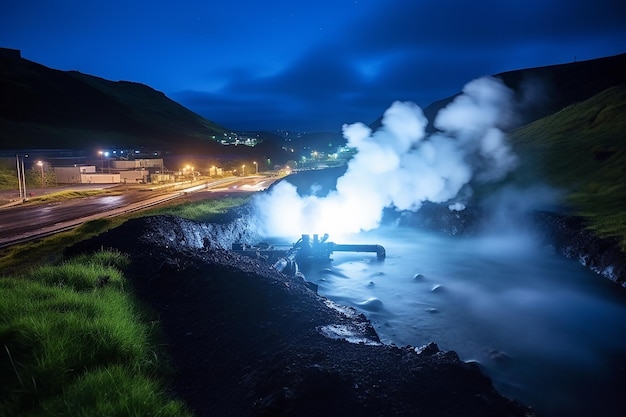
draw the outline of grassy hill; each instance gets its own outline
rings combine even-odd
[[[520,125],[527,124],[546,116],[550,115],[568,106],[590,98],[611,87],[626,84],[626,53],[619,55],[558,65],[531,68],[505,72],[493,75],[501,80],[515,92],[517,100],[523,103],[518,110],[519,121]],[[451,102],[456,95],[432,103],[424,109],[424,113],[432,123],[437,112]]]
[[[586,100],[569,106],[553,114],[535,121],[518,129],[511,134],[512,145],[522,157],[522,164],[518,170],[518,178],[523,176],[523,181],[528,182],[544,180],[566,191],[567,201],[577,213],[588,219],[592,228],[604,236],[618,236],[622,242],[622,249],[626,249],[626,84],[609,88]]]
[[[114,82],[73,71],[60,71],[14,56],[0,54],[0,149],[31,148],[53,149],[57,148],[124,147],[148,147],[154,149],[169,149],[182,152],[211,150],[219,147],[214,138],[222,136],[226,129],[201,117],[168,98],[162,93],[142,84],[121,81]]]

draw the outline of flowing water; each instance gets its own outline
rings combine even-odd
[[[356,236],[349,241],[330,240],[336,243],[368,243],[384,245],[388,257],[382,262],[370,253],[334,253],[330,264],[307,271],[306,278],[319,285],[319,293],[339,303],[357,308],[370,318],[383,341],[401,346],[419,346],[435,341],[441,350],[455,350],[463,361],[475,361],[492,379],[499,392],[533,407],[545,417],[598,415],[609,417],[626,415],[626,290],[592,272],[574,260],[566,259],[547,247],[541,247],[532,238],[517,235],[464,238],[433,234],[417,230],[386,227]]]

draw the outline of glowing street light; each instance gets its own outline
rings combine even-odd
[[[101,157],[101,171],[104,172],[103,165],[104,156],[104,152],[102,151],[100,151],[98,152]]]
[[[38,162],[37,160],[37,165],[40,167],[41,171],[41,185],[43,189],[44,187],[44,176],[43,165],[44,165],[42,161],[40,159]]]
[[[189,165],[185,165],[187,166],[183,167],[183,176],[186,177],[188,173],[192,173],[191,174],[192,177],[190,181],[193,183],[194,177],[193,179],[194,173],[194,167]]]

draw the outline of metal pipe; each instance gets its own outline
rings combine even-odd
[[[378,259],[384,259],[386,256],[386,252],[384,247],[380,245],[374,244],[340,244],[332,243],[332,252],[375,252]]]

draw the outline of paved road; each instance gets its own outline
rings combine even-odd
[[[178,185],[175,189],[127,189],[123,187],[110,188],[114,194],[65,200],[60,202],[38,204],[34,203],[22,204],[4,208],[0,210],[0,248],[16,243],[75,227],[87,221],[107,217],[138,210],[184,196],[188,200],[198,200],[212,198],[211,194],[218,193],[256,192],[265,189],[275,181],[275,177],[253,176],[255,177],[231,178],[196,184],[188,183]]]

